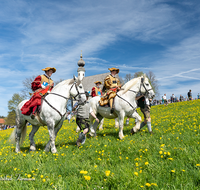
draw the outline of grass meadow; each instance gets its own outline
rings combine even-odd
[[[65,121],[57,137],[56,142],[58,153],[55,154],[43,152],[44,148],[49,139],[48,130],[42,126],[35,136],[37,151],[33,152],[29,152],[29,142],[28,135],[32,127],[28,126],[27,136],[25,141],[21,148],[21,153],[14,153],[15,147],[6,142],[13,129],[9,129],[4,131],[0,131],[0,189],[58,189],[70,190],[89,189],[107,189],[121,190],[128,189],[142,189],[161,189],[165,190],[170,189],[191,190],[200,189],[200,114],[200,100],[190,101],[170,104],[166,107],[163,105],[153,106],[151,110],[152,126],[154,135],[150,135],[146,126],[141,131],[134,135],[130,135],[130,130],[134,125],[134,120],[130,118],[130,124],[124,127],[124,132],[125,138],[119,141],[118,130],[114,126],[114,120],[105,120],[104,125],[104,130],[97,132],[98,137],[87,138],[86,143],[78,149],[75,144],[79,134],[75,133],[76,124]],[[138,113],[142,116],[141,112]]]

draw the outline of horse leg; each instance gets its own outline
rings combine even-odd
[[[54,130],[55,136],[56,139],[57,134],[61,128],[62,126],[63,121],[60,125],[59,123],[59,127],[58,125]],[[51,143],[51,140],[49,140],[47,144],[48,145],[46,145],[44,150],[46,151],[44,152],[49,152]],[[51,148],[51,150],[52,150],[52,149]],[[52,153],[53,153],[53,152],[52,151]]]
[[[36,150],[36,146],[34,140],[34,136],[37,131],[38,131],[39,127],[40,126],[32,125],[32,129],[29,135],[30,144],[30,148],[29,151],[35,151]]]
[[[135,111],[132,115],[131,117],[136,119],[135,122],[136,120],[136,125],[131,129],[131,133],[133,134],[140,130],[140,126],[142,119],[141,121],[141,116]]]
[[[119,128],[119,122],[118,118],[115,118],[115,128]]]
[[[104,130],[103,129],[104,118],[103,118],[100,123],[99,130],[100,131]]]
[[[96,121],[95,120],[94,124],[91,124],[90,127],[90,135],[92,136],[96,136],[96,130],[99,123]],[[97,117],[99,120],[100,123],[103,118],[100,114],[97,114]]]
[[[121,112],[118,118],[119,118],[119,138],[122,139],[124,138],[123,131],[124,115],[125,115],[123,111],[122,114]]]
[[[54,123],[52,122],[50,123],[49,121],[47,125],[48,129],[50,138],[50,144],[49,142],[50,148],[51,146],[51,151],[52,153],[56,153],[57,151],[57,150],[55,146],[55,137],[56,137],[54,129]],[[45,151],[48,151],[49,150],[47,146],[48,144],[47,144],[45,148]]]

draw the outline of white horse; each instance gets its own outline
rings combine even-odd
[[[64,120],[66,116],[66,106],[67,102],[70,97],[78,98],[79,101],[85,102],[86,100],[85,92],[81,81],[74,77],[74,79],[69,79],[61,82],[53,88],[51,92],[44,98],[39,116],[38,118],[36,115],[35,119],[31,119],[31,117],[21,113],[21,107],[29,100],[25,100],[20,103],[16,109],[16,122],[17,126],[13,132],[10,137],[10,141],[12,142],[16,141],[16,147],[15,151],[20,153],[20,139],[22,134],[22,143],[25,138],[26,134],[27,124],[28,122],[32,124],[32,130],[29,135],[30,143],[30,151],[36,150],[35,142],[33,138],[35,134],[38,130],[40,126],[47,126],[50,135],[50,139],[45,148],[45,151],[49,151],[51,146],[51,152],[56,153],[57,151],[55,145],[55,139],[59,130],[62,126]]]
[[[113,114],[110,113],[110,108],[108,107],[103,107],[99,106],[99,102],[100,98],[98,95],[90,100],[90,105],[95,113],[99,120],[99,122],[104,118],[113,119],[118,117],[119,121],[119,138],[122,139],[124,138],[123,131],[123,127],[124,117],[126,116],[132,118],[136,118],[137,122],[135,126],[132,130],[136,133],[140,128],[141,118],[137,112],[136,113],[137,104],[135,99],[138,92],[144,94],[149,97],[147,98],[152,98],[156,95],[155,94],[149,82],[149,81],[145,74],[144,76],[136,78],[133,79],[127,82],[117,94],[114,100],[114,104],[115,110]],[[96,135],[96,131],[98,124],[97,122],[93,123],[94,118],[90,118],[90,133],[91,137]]]

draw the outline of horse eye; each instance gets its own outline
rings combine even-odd
[[[150,84],[146,83],[146,87],[147,86]]]
[[[79,88],[82,88],[82,86],[79,86]]]

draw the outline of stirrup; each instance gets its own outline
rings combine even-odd
[[[32,113],[31,115],[31,119],[35,119],[35,114]]]

